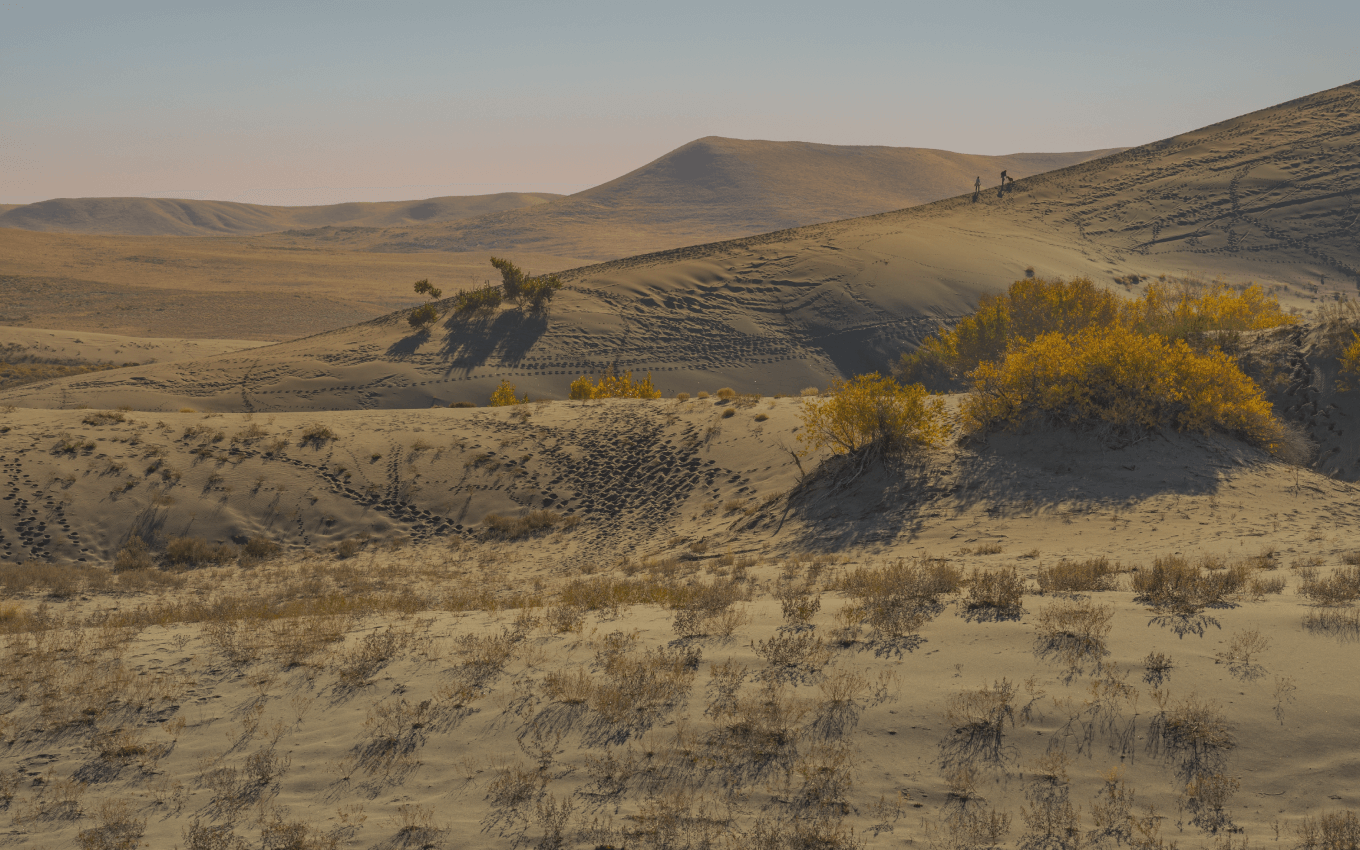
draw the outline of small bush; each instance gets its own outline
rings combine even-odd
[[[87,425],[95,426],[99,426],[116,423],[123,423],[127,421],[127,416],[123,411],[119,410],[87,414],[82,418],[82,422]]]
[[[503,378],[500,383],[489,399],[489,406],[494,407],[527,404],[529,400],[527,391],[522,399],[516,396],[516,386]]]
[[[1138,600],[1157,609],[1180,615],[1196,615],[1205,608],[1224,604],[1247,587],[1252,572],[1244,563],[1235,563],[1218,570],[1207,570],[1205,560],[1195,563],[1181,556],[1156,557],[1152,567],[1137,570],[1133,575],[1132,586]]]
[[[1039,570],[1037,580],[1041,591],[1047,593],[1108,591],[1114,589],[1117,568],[1111,565],[1106,557],[1081,561],[1069,561],[1064,559],[1052,567]]]
[[[807,446],[806,452],[826,447],[836,454],[850,453],[874,444],[886,451],[906,451],[939,444],[948,433],[943,399],[929,395],[920,384],[902,386],[892,379],[872,373],[858,376],[848,382],[834,380],[827,396],[803,403],[800,414],[805,428],[797,437]]]
[[[1109,606],[1097,605],[1083,599],[1058,601],[1039,611],[1035,622],[1040,655],[1053,655],[1070,668],[1076,668],[1086,659],[1096,660],[1107,654],[1105,640],[1112,628],[1113,609]]]
[[[508,260],[492,257],[489,262],[502,274],[502,287],[507,299],[514,302],[522,310],[527,308],[537,310],[545,309],[555,294],[562,288],[562,284],[556,275],[537,277],[529,277],[517,266]]]
[[[688,401],[691,397],[689,393],[683,392],[679,392],[676,396],[676,400],[682,402]]]
[[[975,568],[968,581],[968,593],[964,605],[970,610],[1014,611],[1020,608],[1025,590],[1024,582],[1014,568],[992,571],[984,571]]]
[[[238,550],[229,544],[215,545],[205,539],[189,537],[175,537],[168,542],[164,553],[167,564],[183,568],[194,568],[226,564],[236,559]]]
[[[257,536],[249,539],[242,548],[242,555],[255,559],[263,559],[275,556],[283,549],[280,544],[268,538]]]
[[[309,424],[302,432],[299,439],[299,446],[313,445],[318,448],[324,446],[326,442],[338,439],[334,431],[322,423]]]
[[[810,397],[814,397],[820,394],[819,388],[813,386],[804,388],[800,392],[800,396],[804,398]]]
[[[859,600],[857,619],[872,628],[882,637],[897,640],[914,635],[924,624],[938,615],[942,607],[939,600],[940,596],[958,591],[963,581],[961,573],[946,562],[932,559],[900,560],[880,568],[859,568],[843,577],[834,587]]]
[[[701,400],[708,399],[710,396],[708,392],[704,391],[697,392],[696,398]]]
[[[116,555],[113,567],[115,572],[152,569],[155,565],[152,557],[145,542],[142,538],[134,536],[124,545]]]
[[[720,418],[730,418],[734,416],[737,410],[734,409],[730,408],[723,411]]]
[[[737,393],[732,387],[724,387],[717,390],[716,394],[719,399],[724,401],[728,401],[736,397]]]
[[[440,318],[439,310],[432,304],[425,304],[413,309],[408,316],[408,322],[411,327],[418,330],[426,330]]]
[[[1331,606],[1340,606],[1352,604],[1360,598],[1360,566],[1339,568],[1326,578],[1320,578],[1315,570],[1302,571],[1303,580],[1297,591],[1307,597],[1314,605]]]
[[[1345,391],[1352,391],[1360,388],[1360,332],[1353,332],[1353,341],[1342,353],[1339,359],[1339,372],[1337,382],[1338,389]]]
[[[462,401],[453,402],[448,405],[449,408],[457,408],[459,409],[474,408],[478,405],[472,402]]]
[[[549,510],[533,510],[521,517],[502,517],[496,514],[489,514],[482,520],[490,536],[510,540],[517,539],[544,531],[560,525],[568,529],[579,523],[579,518],[565,515]]]

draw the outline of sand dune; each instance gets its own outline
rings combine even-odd
[[[483,403],[499,380],[508,379],[534,397],[563,398],[572,377],[617,368],[652,373],[667,394],[729,385],[770,395],[824,385],[832,378],[885,367],[944,318],[966,313],[980,294],[999,291],[1032,266],[1041,274],[1088,274],[1108,284],[1122,275],[1188,272],[1279,284],[1284,304],[1306,308],[1322,298],[1354,291],[1360,249],[1347,228],[1354,222],[1342,188],[1360,168],[1353,117],[1359,88],[1353,84],[1100,160],[1020,181],[1002,195],[998,189],[892,213],[631,258],[563,273],[569,285],[545,316],[508,310],[482,318],[449,316],[429,334],[413,334],[401,313],[240,356],[114,372],[5,394],[15,404],[56,407],[77,398],[98,407],[127,403],[146,409],[275,410],[421,407],[463,400]]]
[[[548,202],[563,196],[547,193],[500,193],[488,195],[440,197],[413,201],[359,202],[317,206],[271,206],[221,201],[131,197],[55,199],[29,204],[0,207],[0,227],[37,231],[116,235],[213,236],[254,234],[298,228],[335,227],[385,228],[471,217]]]
[[[605,259],[820,222],[867,215],[935,201],[971,188],[976,176],[988,181],[1005,169],[1018,178],[1104,156],[1117,150],[982,156],[915,148],[841,146],[706,137],[695,141],[617,179],[535,209],[512,210],[457,224],[444,223],[402,228],[400,232],[366,233],[323,231],[305,235],[339,246],[378,251],[528,251]]]

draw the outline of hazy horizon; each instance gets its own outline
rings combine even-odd
[[[1342,3],[1238,4],[1230,15],[1188,4],[1138,3],[1106,8],[1073,3],[917,5],[872,2],[826,8],[815,4],[689,5],[682,10],[604,3],[461,7],[439,3],[243,5],[193,9],[167,4],[11,4],[0,11],[0,203],[28,203],[58,197],[134,196],[191,198],[294,205],[533,191],[567,194],[604,183],[701,136],[933,148],[977,154],[1090,150],[1143,144],[1354,80],[1347,39],[1360,9]]]

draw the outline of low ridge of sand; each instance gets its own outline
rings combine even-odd
[[[473,217],[551,201],[563,196],[550,193],[500,193],[488,195],[438,197],[413,201],[359,202],[314,206],[274,206],[222,201],[129,197],[53,199],[29,204],[0,206],[0,227],[35,231],[115,235],[172,236],[211,236],[244,235],[313,227],[384,228]]]

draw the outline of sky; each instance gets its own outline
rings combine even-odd
[[[500,0],[496,2],[142,2],[0,2],[0,203],[26,203],[57,197],[141,196],[191,198],[297,205],[526,191],[571,193],[610,180],[701,136],[936,148],[978,154],[1081,150],[1138,145],[1359,79],[1360,4],[1354,0],[1118,2],[909,2],[692,0],[684,3]]]

